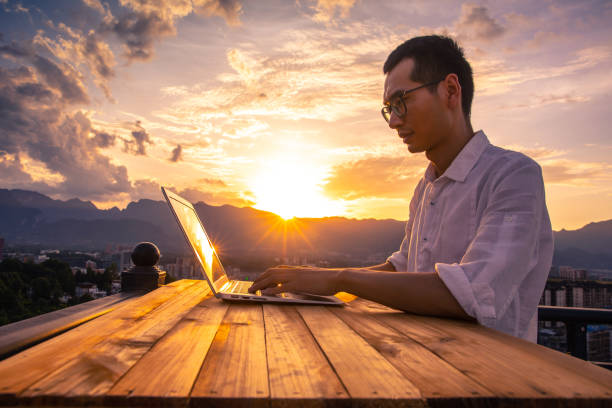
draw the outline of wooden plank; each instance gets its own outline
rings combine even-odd
[[[71,329],[77,326],[107,313],[115,309],[123,302],[133,297],[143,295],[144,291],[133,291],[131,292],[124,292],[65,308],[24,320],[5,325],[0,327],[0,359],[4,358],[33,345]]]
[[[150,313],[197,282],[198,281],[182,280],[162,287],[145,295],[125,302],[116,310],[58,336],[37,345],[7,359],[0,363],[0,399],[9,400],[41,378],[57,369],[79,354],[83,350],[87,350],[105,339],[109,334],[130,327],[132,323]],[[97,330],[96,327],[104,327],[106,331]]]
[[[175,405],[187,405],[188,399],[191,389],[223,318],[228,308],[228,304],[214,298],[208,298],[189,311],[180,321],[117,382],[107,394],[106,403],[116,403],[125,402],[129,398],[130,404],[147,405],[162,405],[162,399],[172,400]]]
[[[381,323],[369,314],[350,306],[345,308],[337,308],[333,310],[346,324],[359,334],[420,390],[421,394],[431,403],[436,400],[436,406],[461,406],[464,399],[476,399],[491,398],[495,395],[440,358],[429,350],[405,335]]]
[[[517,349],[532,356],[537,356],[538,359],[543,359],[559,367],[568,372],[575,373],[579,373],[580,377],[599,384],[605,387],[608,391],[612,391],[612,371],[596,365],[592,363],[552,349],[523,340],[517,339],[519,341],[513,341],[512,346]],[[498,331],[491,331],[487,330],[486,334],[489,338],[493,338],[503,342],[507,342],[507,335]],[[481,327],[477,330],[480,331],[487,328]],[[453,322],[453,326],[462,322]]]
[[[418,316],[376,307],[369,307],[362,301],[356,301],[354,305],[370,312],[380,321],[420,343],[462,372],[503,399],[521,399],[528,402],[541,403],[545,401],[559,403],[582,398],[579,391],[586,392],[594,398],[607,398],[601,387],[580,377],[579,373],[569,373],[554,365],[537,358],[538,346],[532,343],[531,353],[525,353],[514,347],[515,342],[521,340],[504,334],[505,342],[495,340],[491,334],[492,330],[476,324],[432,317]],[[461,330],[453,329],[454,324],[462,326]]]
[[[20,397],[37,402],[71,402],[85,404],[93,400],[99,402],[101,398],[113,385],[123,375],[171,328],[196,305],[206,298],[211,293],[208,285],[200,281],[146,315],[132,322],[129,328],[113,333],[93,348],[81,349],[81,353],[60,368],[50,373],[23,392]],[[106,333],[110,333],[104,325],[96,325],[93,329]]]
[[[231,305],[222,322],[207,355],[191,393],[191,406],[207,406],[232,407],[236,406],[263,407],[268,406],[269,391],[263,315],[261,305],[236,305]]]
[[[310,407],[328,407],[336,405],[346,405],[348,394],[341,383],[295,308],[291,306],[273,305],[263,305],[271,402],[272,407],[287,407],[291,406]]]
[[[311,332],[347,390],[352,399],[353,404],[371,406],[424,406],[424,402],[418,389],[381,355],[360,336],[329,310],[324,307],[316,306],[303,306],[297,308]]]
[[[553,373],[561,378],[562,382],[573,385],[572,392],[574,397],[601,398],[612,398],[612,372],[585,361],[525,340],[514,337],[501,332],[477,325],[468,324],[464,322],[451,320],[445,322],[444,330],[456,336],[461,336],[475,343],[480,343],[490,351],[512,349],[510,358],[519,359],[526,364],[538,366],[539,375]],[[437,324],[441,319],[428,319],[429,324]],[[415,316],[415,319],[427,319],[421,316]]]

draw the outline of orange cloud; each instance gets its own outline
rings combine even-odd
[[[403,198],[412,194],[413,190],[421,176],[424,168],[419,156],[399,157],[383,157],[367,158],[344,163],[333,168],[332,173],[324,187],[325,194],[333,198],[351,200],[370,197],[387,198]]]
[[[224,190],[225,191],[204,191],[195,187],[189,187],[179,191],[179,194],[193,203],[202,202],[211,205],[222,205],[227,204],[240,207],[251,206],[255,205],[253,194],[249,191],[241,192],[236,192]]]
[[[317,0],[317,3],[314,9],[317,13],[312,17],[316,21],[326,23],[330,23],[338,16],[343,19],[348,17],[350,9],[354,6],[355,0]]]
[[[602,182],[608,182],[612,181],[612,166],[605,163],[579,162],[574,160],[560,159],[555,160],[550,160],[541,162],[543,173],[545,183],[577,186],[581,187],[590,186]]]

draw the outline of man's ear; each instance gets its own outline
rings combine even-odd
[[[445,91],[444,95],[445,101],[450,109],[456,109],[461,107],[461,86],[458,79],[457,74],[452,73],[447,75],[447,76],[443,81]]]

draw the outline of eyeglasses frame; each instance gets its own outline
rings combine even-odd
[[[403,106],[404,113],[402,114],[394,109],[395,108],[391,104],[387,104],[381,109],[381,113],[386,122],[390,124],[391,113],[395,113],[395,115],[401,118],[407,113],[407,108],[405,103],[405,99],[406,95],[419,89],[434,85],[439,83],[445,79],[441,79],[436,81],[424,84],[414,88],[406,90],[402,90],[400,95],[397,97],[401,102]],[[388,120],[384,112],[388,112],[389,116]]]

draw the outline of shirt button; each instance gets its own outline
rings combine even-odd
[[[427,241],[427,240],[426,236],[424,239],[423,237],[423,241]]]
[[[434,206],[432,205],[435,205],[435,203],[436,202],[432,201],[431,200],[430,205]]]

